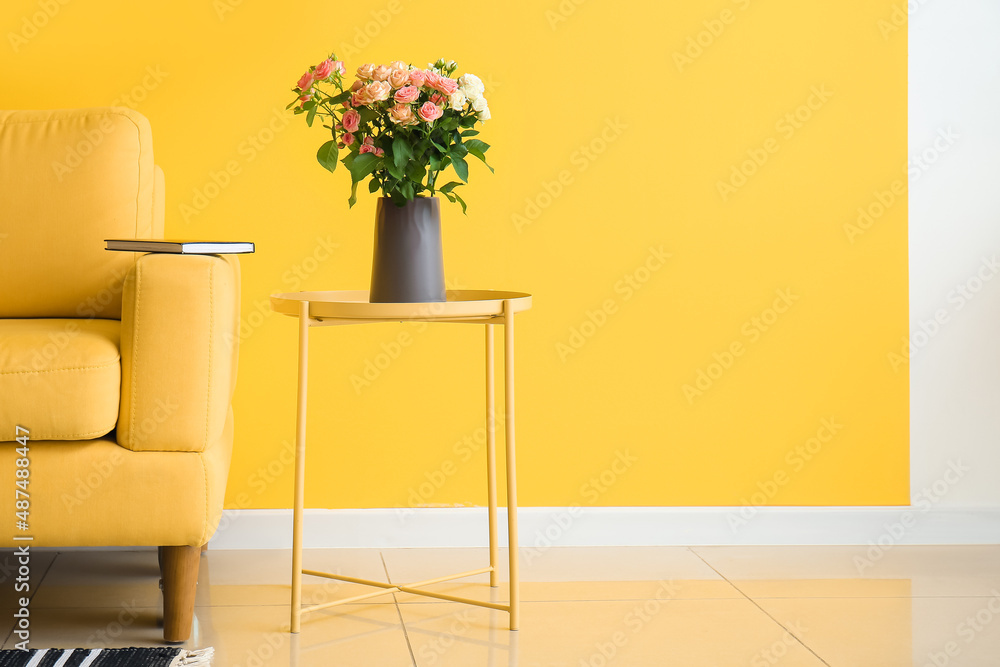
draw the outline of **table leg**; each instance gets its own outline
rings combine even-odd
[[[300,629],[301,605],[302,551],[303,512],[304,498],[305,445],[306,432],[308,369],[309,301],[300,302],[299,323],[298,380],[295,462],[292,573],[291,611],[290,633],[298,633]]]
[[[516,483],[514,384],[514,316],[511,300],[504,300],[505,362],[505,423],[506,469],[508,516],[509,570],[510,619],[510,630],[517,630],[519,625],[519,567]]]
[[[490,586],[496,588],[499,584],[499,552],[497,522],[497,495],[496,472],[495,433],[495,386],[494,353],[494,329],[492,324],[486,324],[486,392],[487,414],[487,455],[489,539],[489,556],[491,569],[490,576]]]

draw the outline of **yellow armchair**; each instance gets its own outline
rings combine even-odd
[[[104,238],[163,238],[163,173],[154,165],[149,121],[129,108],[100,109],[0,112],[0,465],[9,486],[14,486],[19,428],[28,429],[28,528],[19,533],[32,541],[14,541],[7,531],[1,538],[7,546],[159,546],[164,594],[164,639],[175,643],[190,636],[200,551],[215,531],[221,515],[233,441],[232,397],[237,369],[240,273],[235,257],[136,254],[104,251]],[[13,517],[16,509],[13,490],[1,494],[0,515]]]

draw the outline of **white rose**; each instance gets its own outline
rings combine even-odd
[[[489,108],[485,107],[482,111],[479,112],[477,116],[480,121],[490,120],[491,116]]]
[[[458,90],[449,96],[449,105],[451,108],[461,110],[465,105],[467,101],[467,96],[460,90]]]
[[[478,93],[475,97],[481,96],[485,91],[485,87],[482,81],[475,75],[467,73],[459,77],[458,82],[460,88]],[[467,92],[465,94],[471,99],[474,97]]]
[[[482,112],[488,108],[488,104],[485,97],[479,97],[472,102],[472,108],[477,112]]]

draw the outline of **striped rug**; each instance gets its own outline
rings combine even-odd
[[[177,648],[159,647],[153,648],[83,649],[38,649],[29,651],[11,650],[0,651],[0,667],[208,667],[211,663],[214,651],[211,647],[199,650],[189,651]]]

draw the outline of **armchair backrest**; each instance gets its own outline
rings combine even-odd
[[[144,116],[128,108],[111,107],[73,110],[37,111],[0,111],[0,318],[69,317],[120,319],[123,278],[135,261],[135,254],[105,251],[104,238],[163,238],[162,174],[154,167],[150,124]]]

